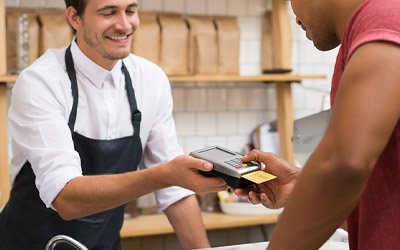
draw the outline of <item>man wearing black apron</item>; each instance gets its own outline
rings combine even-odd
[[[172,128],[170,118],[161,121],[157,124],[149,113],[159,114],[161,110],[154,110],[154,107],[140,106],[138,100],[150,99],[152,94],[160,97],[166,93],[157,94],[157,90],[145,91],[139,87],[140,94],[133,89],[135,85],[127,67],[134,67],[130,70],[138,75],[148,73],[147,68],[153,68],[148,62],[144,63],[146,70],[141,70],[143,59],[129,55],[131,36],[138,26],[137,0],[88,0],[86,1],[66,1],[68,7],[67,12],[70,23],[76,31],[76,40],[66,49],[47,53],[30,67],[17,81],[10,110],[10,126],[16,150],[12,165],[21,162],[14,179],[10,199],[0,214],[0,249],[42,249],[53,236],[62,234],[67,235],[81,242],[90,249],[121,249],[119,231],[122,225],[125,204],[144,194],[174,185],[183,187],[201,193],[226,190],[227,186],[223,180],[215,178],[206,178],[198,174],[198,170],[210,171],[212,167],[209,163],[186,156],[180,156],[173,159],[154,155],[164,151],[159,149],[151,149],[163,145],[153,137],[164,137],[156,128],[168,125],[168,134]],[[84,103],[88,98],[80,90],[86,88],[82,70],[78,74],[74,65],[74,57],[80,53],[79,60],[87,60],[88,69],[95,64],[112,72],[112,82],[123,82],[124,93],[120,94],[128,100],[128,118],[131,134],[119,137],[113,136],[109,139],[94,139],[78,132],[75,124],[83,117],[78,112],[86,112],[90,117],[89,121],[96,130],[97,121],[93,121],[97,111],[89,112],[84,110],[96,106]],[[183,248],[203,248],[209,246],[197,202],[194,196],[176,187],[170,187],[176,190],[165,196],[170,199],[163,208],[174,227]],[[43,123],[57,124],[56,119],[45,113],[56,106],[56,113],[68,112],[65,128],[58,130],[58,126],[47,126],[48,131],[43,129]],[[67,154],[72,156],[79,154],[76,167],[81,169],[81,174],[72,174],[70,169],[64,171],[66,163],[57,163]],[[37,91],[41,98],[35,99],[37,94],[31,86],[32,82],[39,84],[34,86],[48,85],[51,90]],[[46,58],[49,65],[60,64],[52,67],[62,67],[62,76],[58,76],[56,70],[42,68]],[[72,95],[71,107],[67,111],[57,106]],[[149,162],[152,168],[134,172],[141,163]],[[172,137],[168,137],[170,145],[176,147],[176,136],[172,131]],[[52,188],[59,190],[54,199],[50,199]],[[47,75],[42,78],[39,72],[34,71],[39,68]],[[60,88],[65,90],[64,97],[58,96]],[[66,178],[65,183],[59,184],[54,180]],[[71,88],[65,88],[66,74]],[[59,249],[73,249],[59,244]],[[49,149],[51,142],[58,146]],[[30,94],[33,96],[25,99],[24,94]],[[67,138],[64,144],[58,144],[58,142]],[[99,120],[97,124],[100,128],[103,121]],[[151,100],[155,107],[158,100]],[[49,96],[41,96],[43,92],[47,92]],[[27,122],[33,114],[35,118]],[[51,71],[48,78],[46,70]],[[62,151],[65,143],[67,150]],[[22,107],[26,108],[22,111],[17,109]],[[71,45],[75,52],[71,53]],[[65,62],[65,66],[61,61],[61,57]],[[135,77],[138,82],[141,77]]]

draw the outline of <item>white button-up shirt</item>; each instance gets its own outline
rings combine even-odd
[[[49,50],[34,63],[21,73],[12,91],[11,105],[9,111],[9,127],[12,138],[11,181],[13,182],[26,161],[30,162],[36,178],[35,183],[41,198],[47,207],[54,208],[51,204],[58,194],[71,179],[82,175],[79,153],[75,151],[68,123],[73,101],[71,90],[71,84],[67,74],[64,57],[66,48],[56,50]],[[121,68],[121,59],[110,72],[88,59],[73,40],[71,50],[74,61],[78,85],[79,95],[75,132],[93,139],[113,139],[133,135],[129,102],[125,88],[125,82]],[[144,59],[131,54],[124,61],[132,80],[138,107],[142,114],[140,136],[143,149],[141,168],[149,168],[170,160],[183,153],[178,143],[172,113],[173,104],[169,81],[164,72],[158,66]],[[159,210],[162,211],[175,202],[194,193],[188,190],[177,187],[171,187],[156,191],[156,198]]]

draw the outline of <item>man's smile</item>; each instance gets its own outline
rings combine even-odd
[[[119,35],[107,36],[105,37],[111,40],[118,41],[123,41],[128,39],[131,35],[131,33],[124,35]]]

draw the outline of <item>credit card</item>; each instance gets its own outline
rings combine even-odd
[[[266,172],[262,170],[258,170],[244,175],[242,177],[255,183],[258,184],[271,180],[276,178],[277,177],[273,175]]]

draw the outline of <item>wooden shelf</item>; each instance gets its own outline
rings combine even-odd
[[[174,231],[167,218],[164,214],[155,214],[153,215],[144,215],[134,218],[125,220],[120,234],[122,239],[123,238],[156,235],[174,233]],[[278,221],[279,214],[261,215],[230,215],[222,213],[218,213],[202,212],[203,221],[206,229],[209,230],[216,229],[240,227],[269,224],[274,224]]]
[[[282,74],[263,74],[261,75],[248,76],[234,75],[205,75],[183,76],[169,76],[169,80],[172,82],[300,82],[305,79],[323,79],[326,77],[322,75],[304,75]]]
[[[326,77],[322,75],[304,75],[282,74],[265,74],[261,75],[248,76],[232,75],[203,75],[181,76],[168,76],[170,82],[300,82],[305,79],[325,79]],[[15,82],[18,76],[19,75],[4,75],[0,77],[0,82]]]
[[[19,75],[1,75],[0,78],[0,83],[15,82],[17,80],[18,76]]]

